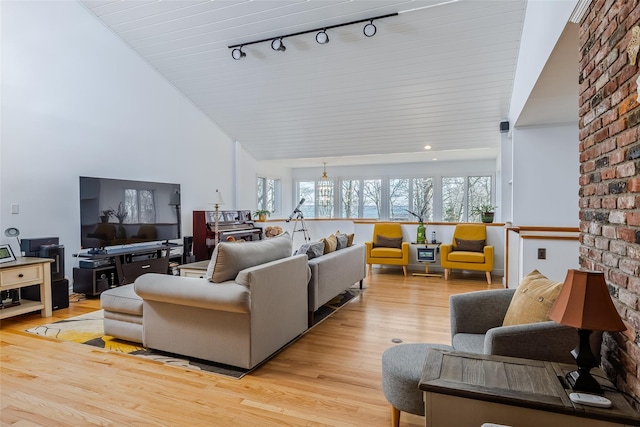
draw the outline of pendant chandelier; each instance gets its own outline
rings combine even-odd
[[[326,162],[323,162],[323,173],[320,181],[318,186],[319,200],[321,208],[326,208],[330,206],[331,199],[332,195],[332,183],[329,181],[326,170]]]

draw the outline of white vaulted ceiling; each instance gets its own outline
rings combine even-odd
[[[398,1],[384,0],[271,0],[82,1],[87,8],[235,140],[258,160],[313,159],[315,166],[324,159],[345,156],[382,155],[386,158],[420,159],[427,144],[433,147],[428,157],[495,158],[500,145],[499,122],[507,118],[526,4],[523,0]],[[374,21],[378,33],[369,39],[363,35],[363,23],[327,30],[331,42],[323,46],[315,43],[315,32],[283,39],[286,52],[273,52],[268,41],[243,47],[247,57],[233,61],[229,46],[397,12],[401,14]]]

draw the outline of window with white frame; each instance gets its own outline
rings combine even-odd
[[[425,222],[434,221],[455,222],[476,221],[481,219],[469,214],[473,207],[483,204],[492,204],[492,176],[461,176],[457,177],[443,177],[439,180],[429,177],[414,177],[353,179],[347,178],[324,181],[300,181],[296,182],[297,200],[304,198],[306,203],[300,208],[306,218],[345,218],[386,219],[394,221],[413,221],[418,219],[409,212],[417,213]],[[436,202],[436,193],[441,197]],[[434,211],[437,205],[438,212]]]
[[[257,210],[267,210],[273,213],[280,212],[280,179],[269,178],[265,177],[257,177]]]

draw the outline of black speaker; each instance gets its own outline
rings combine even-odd
[[[53,281],[51,284],[52,300],[52,310],[56,310],[69,307],[69,281],[65,279]],[[40,300],[40,286],[37,285],[30,286],[21,288],[21,298],[35,301]]]
[[[504,121],[500,122],[500,131],[501,133],[505,133],[509,132],[509,122],[507,121]]]
[[[195,256],[193,256],[193,237],[191,236],[184,236],[183,239],[183,258],[182,263],[185,264],[191,263],[195,262]]]

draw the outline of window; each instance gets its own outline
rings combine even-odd
[[[465,179],[465,177],[447,177],[442,179],[442,217],[443,221],[454,222],[474,221],[478,222],[481,220],[478,213],[473,213],[473,208],[485,204],[491,204],[492,196],[492,176],[470,176]]]
[[[124,220],[124,223],[156,223],[155,195],[153,190],[135,189],[125,189],[124,207],[127,214]]]
[[[361,180],[341,180],[340,203],[340,216],[344,218],[359,218],[360,216],[359,209],[361,205],[362,194],[361,189]]]
[[[491,205],[492,184],[491,177],[487,176],[468,177],[468,203],[469,221],[473,221],[477,222],[481,221],[481,213],[474,212],[474,208],[480,207],[482,205]]]
[[[409,185],[410,179],[389,179],[389,219],[393,221],[405,221],[409,219],[409,215],[408,211],[409,207]]]
[[[412,212],[418,213],[423,215],[423,221],[433,221],[433,207],[434,189],[433,178],[415,178],[411,180],[412,187],[411,192],[412,197],[411,200],[412,203],[411,208]]]
[[[344,218],[387,219],[393,221],[414,221],[418,219],[408,211],[421,215],[424,222],[442,221],[451,222],[480,221],[480,218],[469,214],[474,206],[492,203],[492,176],[462,176],[437,179],[430,177],[418,177],[362,179],[354,179],[297,181],[297,204],[303,197],[305,201],[301,209],[305,217],[314,218]]]
[[[442,220],[446,222],[464,222],[464,177],[446,177],[442,179]]]
[[[280,179],[275,179],[263,177],[257,177],[257,210],[267,210],[273,213],[279,212],[280,200]]]
[[[372,180],[363,180],[363,205],[362,218],[373,218],[378,219],[382,217],[381,213],[382,203],[382,180],[378,179]]]

